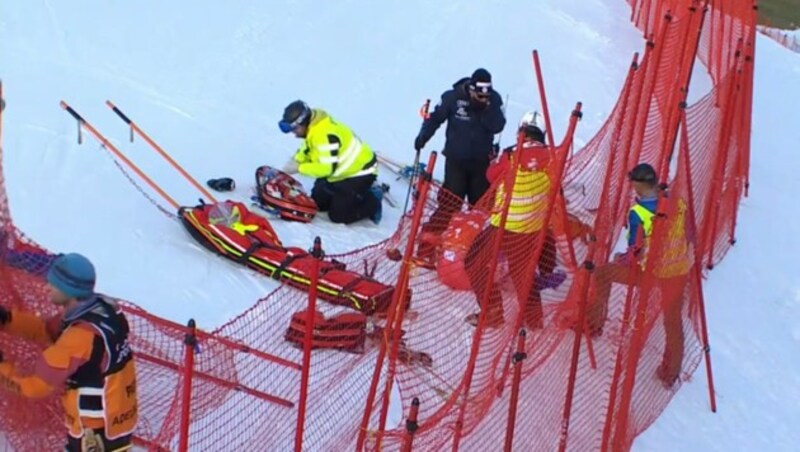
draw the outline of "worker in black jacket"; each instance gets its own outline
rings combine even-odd
[[[494,135],[502,131],[506,123],[502,108],[502,98],[492,87],[491,74],[485,69],[479,68],[469,77],[463,78],[455,83],[452,88],[443,94],[439,103],[429,117],[424,122],[414,144],[415,150],[420,151],[444,121],[447,121],[446,141],[443,153],[445,157],[445,175],[443,187],[438,196],[438,206],[428,222],[422,228],[421,243],[417,256],[427,261],[431,257],[434,247],[426,244],[426,238],[435,237],[445,230],[453,213],[460,209],[462,201],[467,198],[470,205],[474,205],[490,186],[485,174],[494,153],[493,144]]]

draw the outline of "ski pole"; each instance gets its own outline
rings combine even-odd
[[[409,181],[409,186],[407,191],[407,195],[404,203],[403,214],[404,216],[407,212],[407,209],[411,193],[413,189],[414,183],[418,172],[420,159],[420,150],[415,150],[415,157],[412,169],[412,173],[411,177]],[[425,103],[423,105],[420,109],[420,115],[423,119],[423,121],[429,119],[429,113],[430,99],[426,99]]]
[[[503,133],[504,129],[505,131],[505,126],[498,134],[497,136],[497,140],[495,144],[495,145],[497,149],[497,156],[499,156],[500,152],[500,146]],[[501,109],[502,113],[505,118],[506,115],[506,111],[508,104],[509,98],[509,94],[507,94],[505,100],[505,101]]]

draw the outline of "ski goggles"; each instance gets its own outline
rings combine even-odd
[[[475,82],[470,84],[470,90],[477,94],[488,97],[489,92],[490,93],[492,85],[491,82]]]
[[[304,112],[298,116],[295,120],[290,122],[285,120],[281,120],[278,124],[280,129],[283,133],[289,133],[293,131],[305,121],[307,117],[308,113]]]

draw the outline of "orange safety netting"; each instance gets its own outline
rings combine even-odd
[[[551,147],[547,171],[532,179],[499,178],[472,209],[439,187],[422,180],[414,217],[405,219],[390,240],[335,257],[348,267],[400,288],[407,282],[411,305],[398,295],[388,314],[368,319],[362,350],[314,350],[311,354],[305,424],[301,435],[304,450],[351,450],[355,449],[418,450],[624,450],[659,416],[684,379],[700,364],[707,342],[702,294],[702,272],[720,261],[734,241],[738,205],[748,186],[755,21],[752,1],[721,2],[630,0],[633,21],[649,40],[641,58],[635,58],[614,110],[603,127],[583,149],[574,152],[572,141],[580,106],[561,142]],[[157,318],[132,304],[125,304],[137,360],[141,419],[136,443],[154,450],[286,450],[296,447],[304,352],[283,339],[293,314],[308,307],[308,294],[283,286],[212,333]],[[0,249],[0,305],[20,307],[54,316],[41,278],[52,257],[13,226],[4,189],[0,191],[0,217],[3,245]],[[1,433],[15,450],[52,450],[63,444],[62,413],[56,398],[33,402],[4,392],[0,396]],[[627,172],[640,161],[653,164],[664,184],[651,236],[639,239],[647,250],[635,259],[618,263],[613,257],[633,199]],[[42,347],[0,333],[0,348],[8,359],[31,367]],[[713,79],[713,90],[692,105],[685,105],[696,55]],[[516,202],[507,195],[517,183],[525,185],[523,204],[538,206],[526,233],[514,232]],[[401,405],[404,419],[419,408],[410,424],[391,425],[389,403]],[[473,235],[468,243],[449,242],[456,220]],[[320,301],[316,306],[329,317],[345,310]],[[544,283],[553,272],[565,275],[560,285]]]

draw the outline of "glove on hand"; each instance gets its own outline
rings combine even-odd
[[[414,148],[416,151],[420,151],[425,145],[425,143],[421,136],[417,136],[414,141]]]
[[[294,158],[290,158],[283,167],[282,170],[284,172],[291,175],[296,174],[299,172],[299,164]]]

